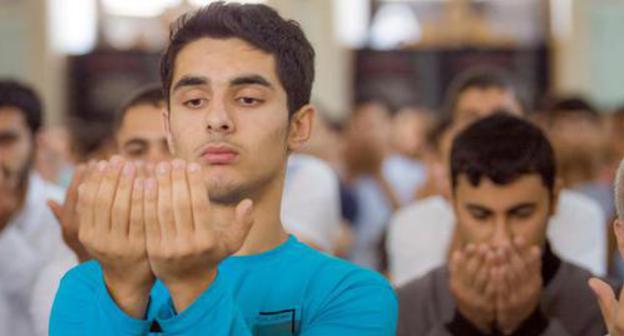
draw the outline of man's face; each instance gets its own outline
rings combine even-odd
[[[289,123],[287,104],[287,95],[277,76],[274,56],[264,52],[239,39],[224,39],[202,38],[187,45],[177,54],[171,88],[170,108],[167,123],[176,156],[191,162],[198,162],[204,166],[210,197],[214,203],[233,204],[244,198],[258,196],[270,184],[276,181],[283,175],[288,151],[298,148],[309,136],[309,126],[302,131],[298,125],[301,108]],[[310,127],[314,115],[306,119]]]
[[[116,136],[119,153],[128,159],[135,160],[140,160],[155,163],[161,161],[169,160],[172,158],[167,145],[167,137],[162,118],[165,109],[164,104],[160,106],[155,106],[151,104],[142,104],[129,108],[126,112]]]
[[[2,169],[6,169],[13,176],[20,178],[26,178],[33,156],[34,147],[31,133],[23,113],[15,107],[0,107],[0,162]]]
[[[506,185],[498,185],[494,183],[487,177],[482,177],[478,186],[473,186],[464,174],[459,176],[453,198],[453,204],[457,220],[459,237],[464,244],[473,243],[484,243],[494,247],[512,244],[514,238],[521,237],[530,245],[542,245],[545,240],[546,226],[549,218],[554,212],[554,204],[556,204],[556,196],[551,199],[551,195],[543,183],[541,177],[536,174],[527,174]]]
[[[470,88],[461,93],[457,101],[453,115],[454,121],[461,125],[468,125],[475,121],[488,116],[500,109],[506,110],[517,116],[521,117],[523,113],[522,109],[513,92],[509,90],[494,87],[485,89],[477,88]]]

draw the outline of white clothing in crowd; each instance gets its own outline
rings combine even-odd
[[[287,231],[293,234],[301,241],[311,243],[325,251],[332,253],[335,249],[335,244],[341,230],[342,223],[339,184],[338,176],[330,166],[322,160],[312,156],[303,154],[291,154],[288,160],[281,212],[282,221]]]
[[[370,176],[361,176],[353,184],[353,190],[358,206],[358,211],[354,223],[355,241],[350,260],[359,265],[377,270],[380,268],[380,248],[385,230],[394,211],[389,201],[376,180]],[[412,201],[416,190],[422,186],[426,178],[426,171],[424,166],[420,161],[408,159],[396,154],[383,161],[382,175],[397,196],[402,207]]]
[[[47,335],[47,328],[51,306],[50,298],[54,297],[60,278],[53,278],[41,279],[42,270],[57,256],[71,253],[62,240],[60,227],[51,211],[47,206],[46,201],[50,199],[62,202],[64,195],[63,189],[46,182],[37,174],[32,174],[29,179],[26,198],[22,208],[13,217],[5,228],[0,233],[0,335],[24,336],[41,335]],[[46,284],[44,289],[34,290],[37,283],[42,281]]]

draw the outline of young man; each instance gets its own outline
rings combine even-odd
[[[391,218],[387,240],[390,270],[397,285],[422,275],[442,263],[432,264],[432,260],[445,260],[455,227],[455,219],[448,200],[442,196],[432,196],[409,205],[400,210]],[[551,219],[551,224],[548,228],[548,236],[554,249],[563,259],[584,267],[599,276],[606,275],[606,257],[607,245],[604,213],[596,202],[575,191],[563,189],[560,194],[557,212]],[[512,115],[523,116],[522,103],[516,90],[504,73],[493,71],[475,70],[459,76],[451,86],[448,105],[450,109],[449,114],[453,118],[445,141],[440,141],[440,161],[446,165],[448,158],[448,134],[457,132],[476,120],[500,110]]]
[[[562,260],[551,250],[546,234],[549,219],[555,212],[559,196],[556,179],[555,161],[552,147],[540,129],[526,121],[506,114],[496,114],[476,122],[458,134],[453,143],[450,158],[450,167],[453,210],[457,219],[457,240],[447,264],[398,289],[400,306],[398,335],[565,335],[574,336],[605,335],[599,309],[586,284],[591,275],[588,271]]]
[[[114,125],[114,135],[117,146],[118,153],[129,160],[140,160],[146,162],[152,162],[156,163],[162,161],[171,160],[172,156],[169,150],[162,116],[166,113],[166,102],[160,85],[155,84],[142,88],[136,93],[124,104],[120,110]]]
[[[280,206],[287,155],[308,139],[315,108],[308,104],[313,78],[313,49],[298,26],[285,20],[268,6],[214,3],[179,21],[162,61],[161,73],[168,106],[166,121],[168,140],[179,159],[158,164],[155,178],[135,179],[136,167],[118,158],[98,163],[79,188],[78,212],[80,223],[79,237],[96,260],[78,266],[64,277],[54,304],[51,320],[51,335],[146,335],[152,330],[168,334],[200,335],[392,335],[395,331],[397,308],[392,288],[380,276],[315,251],[285,233],[280,220]]]
[[[58,226],[52,213],[46,206],[46,199],[62,200],[64,194],[63,190],[46,182],[31,169],[35,151],[35,137],[42,124],[42,107],[39,98],[31,88],[14,81],[2,80],[0,84],[0,335],[38,335],[41,319],[40,308],[46,304],[37,294],[35,286],[36,279],[41,275],[42,267],[58,254],[71,254],[64,246]]]

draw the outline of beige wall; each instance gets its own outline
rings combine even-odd
[[[344,115],[349,107],[351,94],[351,65],[350,59],[351,53],[337,43],[334,32],[333,9],[332,0],[269,0],[268,4],[277,9],[282,16],[298,21],[316,50],[316,78],[313,93],[313,97],[322,103],[336,118]]]

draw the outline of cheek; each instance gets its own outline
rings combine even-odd
[[[541,240],[543,240],[545,233],[545,229],[546,217],[541,213],[528,219],[515,221],[517,222],[512,225],[513,235],[517,237],[522,237],[527,240],[531,244],[536,244],[541,243]]]
[[[32,150],[32,142],[28,139],[22,139],[10,145],[4,146],[0,149],[3,158],[2,161],[6,164],[10,166],[14,169],[23,169],[30,157]]]
[[[488,240],[492,233],[493,226],[486,222],[477,220],[473,218],[468,212],[460,214],[461,220],[458,220],[458,229],[461,236],[466,242],[484,242]]]

